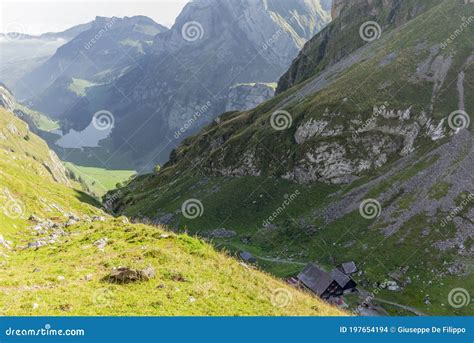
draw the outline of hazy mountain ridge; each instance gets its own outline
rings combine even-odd
[[[24,75],[38,67],[56,52],[57,48],[66,43],[82,32],[90,28],[91,23],[78,25],[61,32],[52,32],[39,35],[30,35],[20,32],[0,33],[0,60],[1,64],[0,71],[0,81],[8,85],[15,93],[22,88],[21,80]]]
[[[157,163],[164,163],[168,158],[169,151],[185,137],[197,131],[203,124],[212,120],[214,116],[225,111],[229,89],[239,83],[274,82],[287,67],[305,41],[329,21],[329,14],[320,8],[319,1],[299,1],[287,2],[279,0],[266,1],[225,2],[206,0],[189,3],[178,17],[174,26],[169,31],[156,35],[149,54],[145,55],[137,67],[128,71],[108,88],[101,88],[107,95],[98,102],[87,98],[68,113],[73,118],[79,118],[81,113],[93,113],[100,108],[105,108],[114,113],[116,125],[111,135],[111,149],[115,156],[124,156],[123,161],[134,159],[134,163],[149,170]],[[72,120],[70,125],[76,129],[84,128],[84,121]],[[268,91],[262,89],[261,95],[268,98]],[[193,33],[194,29],[197,36],[185,36]],[[185,32],[190,25],[191,31]]]
[[[136,16],[123,18],[111,17],[113,18],[98,17],[84,30],[67,43],[58,48],[55,54],[40,66],[23,77],[21,81],[24,87],[15,91],[22,98],[28,98],[32,100],[32,107],[38,99],[46,100],[41,94],[46,89],[59,77],[72,77],[97,82],[109,82],[126,68],[137,63],[136,59],[143,55],[146,48],[146,41],[151,41],[155,35],[168,29],[145,16]],[[46,99],[54,104],[54,98]]]

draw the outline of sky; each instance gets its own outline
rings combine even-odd
[[[145,15],[150,17],[158,23],[168,27],[172,25],[183,7],[190,0],[80,0],[0,0],[0,32],[4,33],[13,31],[35,35],[47,32],[59,32],[76,25],[91,21],[97,16],[116,17],[139,15]]]

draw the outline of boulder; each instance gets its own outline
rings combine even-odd
[[[216,229],[208,232],[204,235],[211,238],[228,238],[232,237],[236,235],[236,232],[232,230],[228,230],[224,228],[219,228],[221,229]]]
[[[108,278],[109,281],[117,283],[125,283],[150,280],[151,278],[155,277],[156,273],[155,269],[152,267],[148,267],[142,270],[138,270],[126,267],[119,267],[117,268],[113,268]]]
[[[101,238],[93,243],[99,250],[104,251],[105,247],[107,244],[108,238]]]
[[[47,243],[46,242],[42,240],[38,240],[38,241],[28,243],[27,249],[28,248],[37,248],[47,245]]]
[[[69,214],[68,217],[68,219],[73,220],[77,222],[78,221],[80,221],[80,219],[77,215],[73,214]]]
[[[400,288],[398,284],[394,281],[388,281],[387,280],[386,285],[387,290],[392,291],[396,291],[400,290]]]
[[[72,226],[76,224],[77,224],[78,221],[74,219],[69,219],[66,224],[65,226],[68,227]]]
[[[43,220],[37,216],[33,214],[27,219],[30,221],[37,222],[35,223],[39,223]]]
[[[0,235],[0,246],[2,246],[9,250],[11,249],[10,243],[4,239],[2,235]]]

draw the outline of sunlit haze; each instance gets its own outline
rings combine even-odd
[[[91,21],[97,16],[101,16],[110,17],[115,16],[119,17],[139,15],[144,15],[150,17],[158,23],[169,27],[173,24],[180,11],[189,0],[149,0],[141,1],[119,0],[108,1],[104,0],[94,1],[84,0],[86,1],[69,0],[44,2],[31,0],[27,1],[7,0],[0,1],[0,33],[16,31],[35,35],[47,32],[60,32],[73,26]]]

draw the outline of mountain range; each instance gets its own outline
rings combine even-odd
[[[306,41],[330,21],[329,1],[303,0],[289,2],[280,0],[225,2],[210,0],[199,0],[187,4],[171,29],[167,30],[145,17],[124,18],[97,18],[90,27],[63,46],[43,64],[23,77],[20,82],[36,92],[27,96],[28,89],[14,89],[14,93],[20,93],[32,109],[44,112],[59,120],[64,135],[71,130],[82,131],[88,126],[97,111],[106,110],[114,115],[114,127],[109,137],[96,148],[70,151],[55,147],[58,154],[75,162],[94,166],[151,170],[155,164],[166,162],[170,151],[187,136],[195,132],[225,110],[250,109],[273,95],[276,82]],[[87,45],[97,36],[102,36],[88,50]],[[54,138],[44,135],[52,143]],[[226,21],[218,20],[226,16]]]
[[[41,60],[0,87],[0,202],[1,207],[0,266],[9,277],[0,294],[6,314],[48,314],[233,315],[241,314],[302,315],[346,314],[291,285],[308,262],[326,271],[349,262],[358,269],[351,275],[359,291],[345,294],[338,300],[350,313],[388,315],[473,315],[468,287],[474,282],[473,142],[471,120],[474,109],[474,56],[473,41],[474,5],[466,0],[291,0],[195,0],[186,5],[170,30],[145,16],[100,18],[62,33],[17,40],[65,40],[55,53],[48,51]],[[91,190],[96,184],[110,190],[101,200]],[[114,169],[133,169],[116,182]],[[71,300],[69,288],[77,290]]]
[[[308,42],[278,83],[276,96],[253,109],[222,114],[199,133],[187,139],[171,153],[170,160],[159,173],[140,176],[108,196],[116,195],[113,210],[141,221],[164,223],[179,232],[183,230],[208,238],[214,230],[223,229],[234,233],[213,238],[215,244],[231,251],[249,251],[260,257],[259,264],[276,275],[286,277],[294,275],[305,262],[314,261],[327,268],[348,261],[355,261],[361,269],[356,280],[370,295],[373,289],[389,314],[469,314],[469,307],[454,308],[448,304],[450,290],[473,283],[471,268],[474,256],[472,206],[473,165],[472,130],[469,125],[474,103],[468,95],[473,93],[473,46],[471,40],[473,29],[469,22],[474,14],[474,5],[461,1],[373,1],[359,0],[348,3],[334,1],[333,9],[334,20]],[[182,215],[179,207],[188,199],[197,199],[203,206],[202,216],[190,219]],[[379,287],[388,281],[391,289]],[[365,299],[352,299],[357,304]]]
[[[8,85],[15,93],[22,88],[21,81],[24,75],[38,67],[54,54],[57,48],[63,45],[80,33],[89,28],[90,23],[86,23],[68,29],[62,32],[46,33],[38,36],[28,35],[21,32],[0,33],[0,74],[2,82]]]

